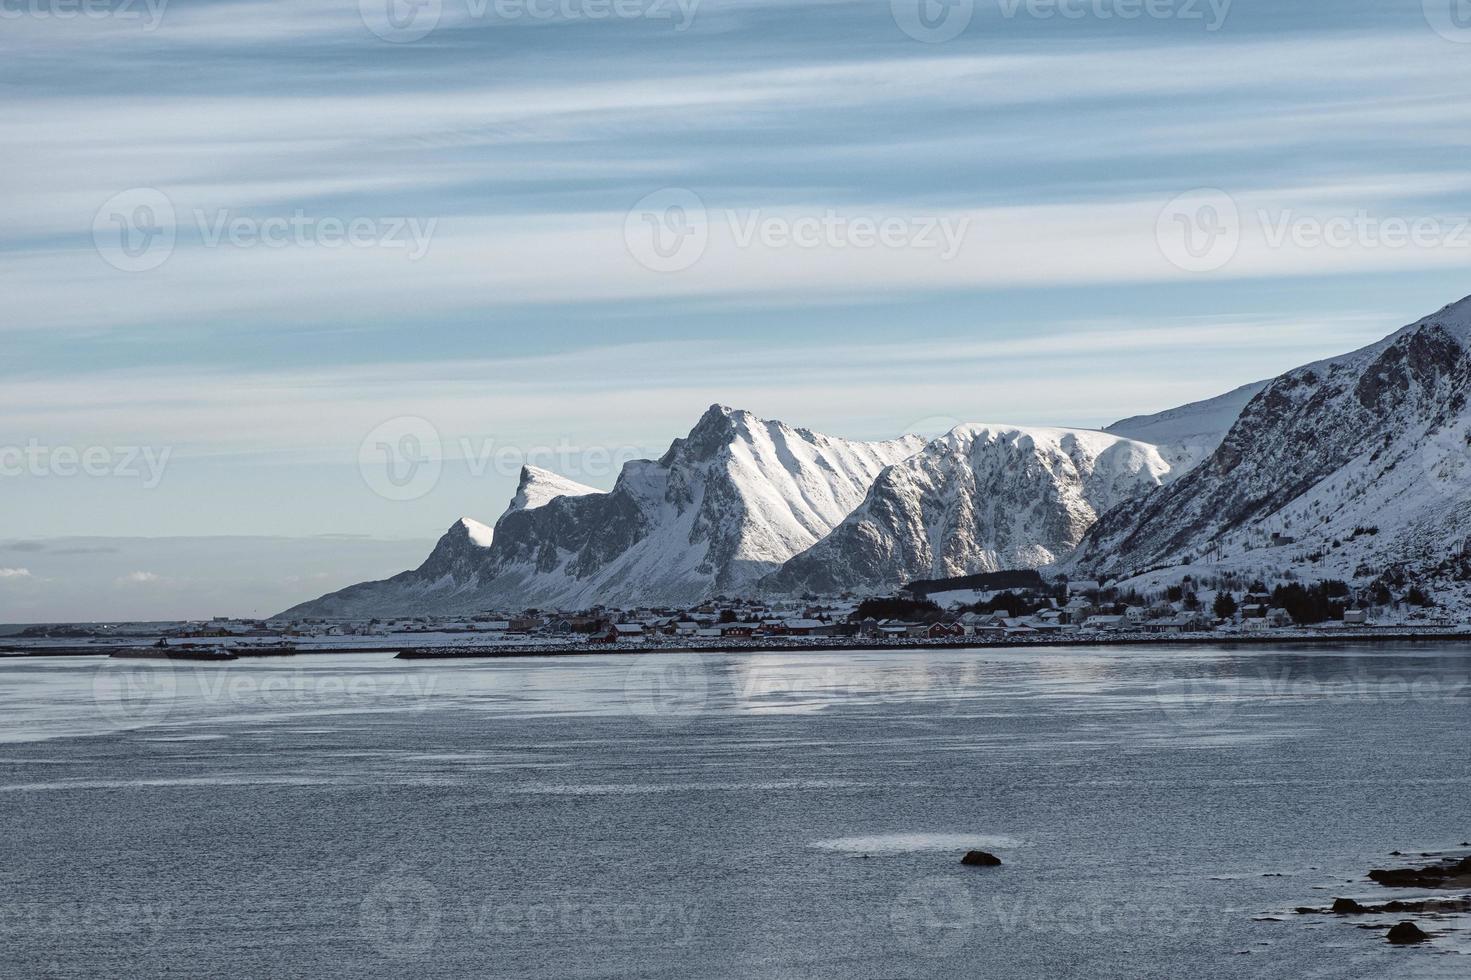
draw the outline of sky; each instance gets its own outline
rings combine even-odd
[[[935,434],[960,421],[1096,426],[1211,395],[1371,341],[1470,292],[1471,9],[1461,0],[892,0],[0,0],[0,622],[251,614],[408,567],[460,515],[493,523],[511,497],[522,461],[608,488],[626,459],[658,455],[715,401],[848,438]]]

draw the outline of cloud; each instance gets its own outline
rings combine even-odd
[[[1188,282],[1155,245],[1155,221],[1167,200],[1206,181],[1228,184],[1243,206],[1348,211],[1366,207],[1414,217],[1464,211],[1465,177],[1458,164],[1432,167],[1471,121],[1471,77],[1461,70],[1461,51],[1426,32],[1387,35],[1145,44],[916,56],[909,47],[843,59],[831,48],[762,68],[740,58],[723,71],[661,62],[658,74],[626,64],[599,84],[569,82],[550,70],[497,82],[461,73],[431,73],[409,90],[370,85],[303,95],[139,91],[9,101],[0,110],[0,123],[13,135],[4,205],[9,246],[0,279],[10,300],[9,330],[142,328],[203,321],[350,322],[496,311],[516,306],[641,299],[814,302],[830,297],[1083,284]],[[692,187],[713,211],[754,209],[776,218],[838,212],[873,217],[938,214],[970,223],[965,248],[952,262],[922,251],[738,247],[721,220],[699,265],[675,276],[650,273],[628,255],[623,211],[643,194],[670,185]],[[438,220],[428,256],[412,263],[401,249],[204,247],[196,215],[289,215],[299,208],[318,216]],[[181,234],[167,264],[140,277],[106,268],[91,246],[91,221],[99,205],[121,189],[155,185],[172,197]],[[1462,267],[1465,249],[1265,249],[1255,235],[1220,278],[1327,276]],[[1332,169],[1254,167],[1242,154],[1336,145],[1366,117],[1397,154],[1331,153]],[[1046,184],[1027,175],[1033,162],[1127,160],[1142,164]],[[732,131],[751,133],[751,180],[731,176],[727,140]],[[902,178],[940,159],[949,179]],[[230,23],[227,4],[182,17]],[[881,139],[845,124],[871,118]],[[371,64],[357,64],[351,77],[375,77]]]
[[[32,573],[27,568],[0,567],[0,581],[7,581],[25,579],[32,579]]]
[[[154,573],[146,571],[134,571],[115,578],[115,584],[124,586],[154,584],[163,581],[162,577]]]

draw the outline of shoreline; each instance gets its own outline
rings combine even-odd
[[[234,650],[238,659],[279,659],[283,657],[373,653],[391,654],[404,660],[495,659],[661,653],[690,654],[806,652],[860,652],[1090,647],[1168,647],[1206,644],[1227,647],[1242,647],[1291,644],[1323,645],[1337,643],[1364,645],[1389,642],[1442,643],[1461,641],[1471,645],[1471,631],[1381,627],[1372,630],[1314,631],[1267,631],[1235,634],[1193,633],[1159,635],[1133,634],[1012,638],[864,639],[821,637],[793,639],[767,638],[740,641],[694,642],[547,643],[467,645],[419,647],[405,642],[304,646],[291,651],[272,650],[269,655],[253,653],[248,646]],[[13,646],[0,651],[0,660],[42,657],[117,656],[127,659],[178,659],[191,648],[160,648],[119,644],[26,649]]]
[[[1242,634],[1236,635],[1198,634],[1069,637],[994,639],[957,638],[940,640],[847,640],[829,637],[798,641],[773,639],[705,644],[683,643],[624,643],[600,645],[570,644],[539,645],[522,648],[494,647],[469,649],[441,648],[419,648],[399,651],[395,659],[416,660],[462,659],[502,659],[521,656],[553,657],[627,653],[697,654],[702,653],[833,652],[853,651],[858,652],[1001,649],[1111,646],[1118,647],[1177,646],[1208,644],[1227,646],[1252,646],[1289,643],[1324,644],[1343,642],[1359,644],[1381,643],[1391,641],[1437,643],[1459,640],[1471,643],[1471,633],[1417,630],[1404,632],[1284,633]]]

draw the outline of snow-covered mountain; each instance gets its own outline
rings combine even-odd
[[[555,473],[535,466],[525,465],[522,469],[517,492],[510,505],[508,512],[534,509],[545,505],[558,497],[577,497],[604,492],[582,484]]]
[[[1178,578],[1186,565],[1269,573],[1290,567],[1305,578],[1369,578],[1398,563],[1423,571],[1460,558],[1471,533],[1471,417],[1466,406],[1471,389],[1471,302],[1468,298],[1356,352],[1300,367],[1270,381],[1250,400],[1216,451],[1187,475],[1137,504],[1107,512],[1086,538],[1068,566],[1100,574],[1122,576],[1153,572]]]
[[[755,581],[823,537],[861,501],[876,476],[886,467],[917,452],[925,443],[919,436],[874,443],[837,439],[718,405],[710,408],[686,437],[676,440],[661,459],[628,462],[611,492],[559,488],[540,475],[528,486],[526,473],[512,506],[497,522],[489,548],[468,550],[459,524],[450,529],[423,567],[382,582],[358,585],[288,611],[286,616],[353,616],[415,612],[456,612],[536,606],[575,608],[605,605],[694,602],[715,593],[748,591]],[[527,506],[540,492],[554,494],[539,506]]]
[[[1102,511],[1141,496],[1161,485],[1171,467],[1153,446],[1100,431],[972,424],[960,426],[881,474],[860,505],[833,532],[762,581],[763,588],[779,592],[887,591],[912,580],[1049,565],[1069,554]]]
[[[417,610],[449,605],[474,595],[479,585],[480,569],[494,542],[494,528],[465,516],[454,523],[439,540],[427,559],[417,568],[381,581],[361,583],[294,607],[280,615],[290,618],[314,617],[351,618],[410,613]],[[561,496],[579,496],[601,492],[535,466],[522,466],[517,492],[506,513],[534,510]]]
[[[1268,381],[1260,381],[1240,387],[1220,396],[1188,404],[1153,415],[1126,418],[1106,427],[1103,431],[1155,446],[1172,468],[1167,480],[1178,479],[1213,453],[1250,400],[1267,385]]]

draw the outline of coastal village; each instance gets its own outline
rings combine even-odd
[[[1259,582],[1238,592],[1223,590],[1195,592],[1188,581],[1150,599],[1090,581],[1046,580],[1035,573],[1000,573],[914,585],[884,597],[837,596],[794,599],[714,598],[687,608],[655,607],[624,609],[490,611],[455,617],[413,616],[347,621],[318,618],[298,620],[226,618],[135,627],[105,626],[30,627],[13,639],[50,643],[127,642],[151,635],[161,647],[217,647],[286,646],[308,651],[506,647],[707,648],[823,644],[838,646],[978,645],[1065,642],[1146,642],[1179,638],[1245,639],[1264,636],[1429,633],[1467,628],[1411,592],[1403,596],[1344,593],[1312,606],[1313,593],[1299,586],[1269,590]],[[1002,581],[1008,588],[985,588]]]

